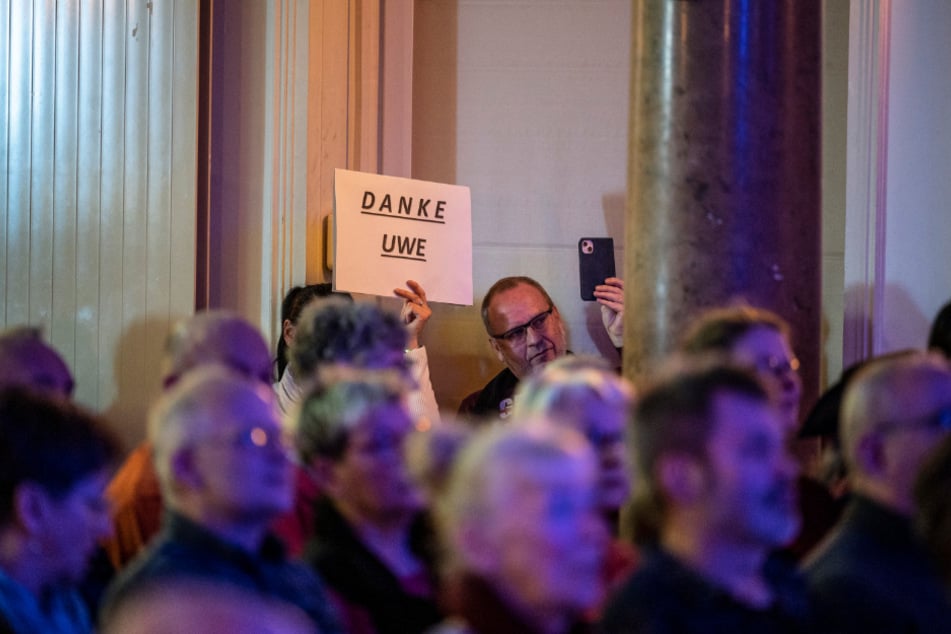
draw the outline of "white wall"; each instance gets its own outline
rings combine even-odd
[[[892,4],[888,96],[886,222],[884,252],[885,276],[882,351],[925,346],[931,321],[942,305],[951,298],[951,128],[948,111],[951,100],[951,76],[947,71],[951,62],[951,3],[934,0],[903,1]]]
[[[947,112],[951,97],[951,77],[945,71],[951,58],[951,3],[928,0],[852,0],[850,17],[848,163],[845,251],[845,292],[844,365],[888,351],[925,345],[931,319],[951,295],[951,258],[948,247],[951,236],[951,215],[948,208],[951,197],[951,130],[947,124]]]

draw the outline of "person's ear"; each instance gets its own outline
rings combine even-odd
[[[41,531],[50,514],[50,498],[47,492],[38,485],[31,482],[24,482],[15,488],[13,498],[13,510],[15,522],[29,534],[34,534]]]
[[[295,335],[296,326],[288,319],[284,319],[282,326],[282,336],[284,341],[287,346],[291,346]]]
[[[708,491],[706,471],[696,457],[680,452],[662,455],[655,466],[655,476],[663,495],[678,505],[689,505],[697,503]]]
[[[194,448],[184,448],[175,452],[171,457],[171,475],[174,488],[198,489],[202,486],[204,479],[196,463],[196,458]]]
[[[857,445],[855,455],[857,470],[862,473],[878,477],[886,476],[887,470],[887,459],[882,434],[876,432],[872,432],[861,437]]]
[[[485,526],[477,526],[470,522],[466,522],[458,528],[458,532],[454,537],[458,551],[465,553],[466,564],[476,573],[489,578],[493,577],[499,567],[498,556],[498,547],[492,543],[489,533],[485,530]]]
[[[495,353],[498,360],[504,364],[505,360],[501,345],[498,340],[490,336],[488,339],[490,346]]]

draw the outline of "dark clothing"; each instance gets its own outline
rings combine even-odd
[[[774,603],[766,609],[755,609],[736,600],[726,590],[713,585],[665,551],[658,548],[645,549],[639,569],[609,601],[602,618],[601,631],[608,634],[647,633],[710,634],[814,632],[804,583],[793,568],[779,559],[768,559],[764,569],[764,576],[774,595]]]
[[[200,525],[178,514],[167,511],[160,532],[142,554],[135,558],[108,589],[102,612],[107,616],[124,598],[133,596],[137,590],[166,581],[177,579],[191,579],[236,586],[269,598],[285,601],[302,609],[317,625],[322,634],[341,631],[319,578],[305,564],[287,561],[282,543],[274,537],[267,537],[257,552],[249,552],[237,545],[223,540]]]
[[[305,558],[320,574],[329,588],[350,608],[355,608],[366,613],[372,622],[374,631],[380,634],[411,634],[425,631],[442,619],[434,597],[437,580],[432,533],[422,515],[410,528],[410,550],[427,567],[425,584],[432,592],[422,595],[408,590],[404,585],[378,557],[366,547],[334,505],[324,497],[315,504],[315,537],[308,543]]]
[[[78,593],[71,587],[49,588],[40,598],[0,569],[0,634],[88,634],[93,631],[92,624],[86,608]]]
[[[507,419],[511,414],[514,402],[514,394],[520,381],[509,368],[505,368],[489,381],[482,389],[472,393],[465,397],[459,406],[458,413],[461,418],[475,424]],[[620,356],[623,352],[623,348],[616,348]],[[571,355],[570,349],[566,354]]]
[[[847,500],[833,498],[825,486],[811,477],[800,475],[797,479],[799,510],[802,523],[799,534],[793,542],[781,550],[794,561],[802,561],[815,549],[832,530],[844,512]]]
[[[911,520],[859,495],[855,495],[845,513],[844,518],[829,539],[806,564],[805,571],[815,601],[817,616],[838,632],[891,632],[900,633],[923,632],[951,632],[951,604],[935,568],[914,535]]]
[[[451,583],[451,591],[449,597],[451,611],[454,616],[450,621],[434,630],[435,634],[539,634],[538,630],[529,625],[511,610],[488,583],[475,576],[465,575]],[[591,626],[580,620],[573,624],[569,624],[564,634],[584,634],[594,632]]]
[[[461,402],[458,413],[461,417],[475,423],[507,418],[510,414],[513,403],[513,396],[520,380],[506,367],[500,372],[480,390],[469,395]]]

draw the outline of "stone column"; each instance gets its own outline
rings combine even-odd
[[[818,389],[820,337],[820,1],[813,0],[636,0],[633,13],[632,68],[625,276],[627,308],[624,356],[625,374],[638,379],[675,347],[686,323],[702,309],[740,299],[775,311],[793,324],[796,354],[801,358],[806,401],[810,403]]]

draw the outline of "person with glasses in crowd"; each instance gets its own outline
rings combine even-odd
[[[951,368],[941,356],[917,351],[873,361],[859,371],[845,390],[840,421],[840,431],[853,497],[833,535],[806,563],[805,569],[820,617],[836,632],[951,632],[951,603],[935,562],[913,531],[917,506],[914,495],[915,480],[930,454],[951,433]]]
[[[779,407],[785,436],[790,442],[794,441],[802,426],[800,420],[800,404],[802,397],[802,382],[798,372],[800,363],[793,350],[791,327],[783,318],[767,309],[742,304],[712,308],[700,314],[690,325],[681,341],[680,351],[689,355],[724,354],[737,363],[754,371],[771,389]],[[842,507],[826,486],[804,468],[797,479],[802,527],[796,539],[783,550],[798,560],[803,557],[816,546],[838,520]]]
[[[514,401],[514,394],[519,382],[550,362],[568,353],[567,333],[560,312],[545,289],[534,279],[523,276],[501,278],[487,292],[481,305],[481,314],[491,348],[505,367],[481,389],[467,396],[460,405],[459,414],[469,420],[504,419],[510,417]],[[623,280],[612,277],[596,287],[595,296],[601,306],[604,325],[614,345],[619,348],[623,342]]]
[[[303,563],[290,560],[282,543],[268,529],[275,517],[289,510],[293,502],[293,469],[281,430],[276,398],[269,384],[218,365],[193,369],[160,397],[149,413],[148,432],[165,507],[161,530],[145,550],[127,566],[108,589],[101,611],[102,622],[110,622],[116,610],[140,594],[170,580],[193,580],[245,589],[261,597],[289,603],[303,611],[321,633],[339,632],[339,624],[318,576]]]

